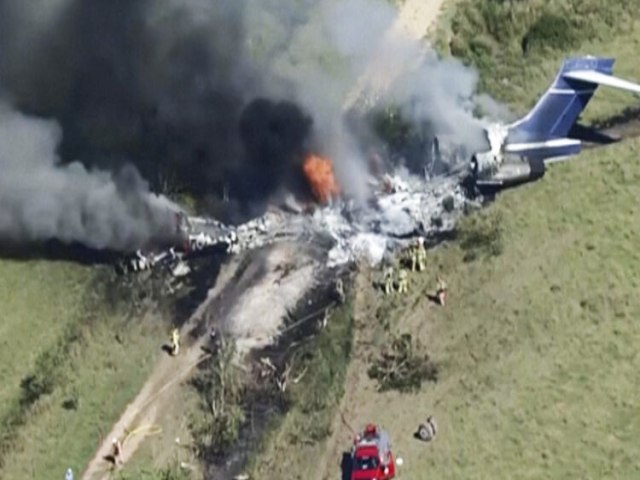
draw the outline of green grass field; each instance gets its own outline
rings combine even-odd
[[[0,325],[0,343],[1,347],[0,376],[3,380],[3,386],[0,390],[0,418],[6,415],[13,400],[20,396],[20,382],[32,369],[38,356],[56,343],[66,325],[77,320],[82,308],[84,286],[90,277],[88,270],[68,264],[40,262],[28,263],[17,261],[1,261],[0,266],[0,303],[2,307],[2,321]]]
[[[640,197],[640,165],[636,162],[640,145],[637,141],[587,153],[575,162],[554,168],[542,183],[506,194],[490,209],[503,215],[505,235],[504,254],[493,259],[464,263],[459,249],[453,246],[437,253],[452,287],[450,305],[444,310],[428,310],[423,321],[430,323],[428,338],[433,354],[442,363],[442,382],[420,395],[421,411],[433,410],[440,420],[442,434],[431,447],[397,440],[404,447],[409,477],[426,470],[437,478],[637,478],[640,473],[636,459],[640,453],[636,439],[640,433],[640,404],[634,392],[640,381],[640,328],[636,321],[640,312],[640,302],[636,294],[640,275],[635,240],[640,230],[637,202]],[[397,320],[411,325],[413,313]]]
[[[96,284],[97,269],[61,262],[35,261],[31,262],[2,261],[0,265],[3,317],[0,324],[2,347],[0,354],[3,382],[0,391],[0,419],[5,443],[0,453],[0,478],[17,479],[62,478],[67,468],[71,466],[78,475],[93,455],[99,441],[137,392],[159,352],[159,346],[166,334],[164,323],[158,318],[130,318],[119,310],[109,307]],[[44,393],[27,404],[22,380],[32,375],[39,379],[35,385],[49,385]]]

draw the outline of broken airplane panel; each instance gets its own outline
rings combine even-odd
[[[528,114],[510,125],[493,125],[486,130],[492,149],[487,152],[476,153],[472,158],[470,166],[470,175],[465,182],[472,184],[480,193],[494,193],[499,190],[534,181],[544,176],[547,164],[565,160],[581,151],[582,141],[571,137],[571,132],[575,125],[579,116],[587,106],[598,86],[602,85],[640,94],[640,85],[615,77],[612,72],[615,59],[587,56],[565,60],[554,81]]]

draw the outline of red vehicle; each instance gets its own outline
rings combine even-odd
[[[395,476],[395,463],[391,447],[391,443],[387,432],[372,424],[368,424],[365,428],[362,434],[356,436],[352,452],[351,480],[392,480]]]

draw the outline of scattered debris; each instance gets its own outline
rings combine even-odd
[[[285,392],[290,381],[294,384],[298,384],[306,374],[308,367],[306,367],[294,378],[290,379],[294,366],[294,361],[293,359],[285,363],[284,367],[280,370],[273,363],[271,359],[267,357],[263,357],[259,359],[258,376],[261,380],[269,379],[275,384],[279,391],[283,393]]]
[[[190,258],[210,252],[233,254],[288,240],[314,242],[327,245],[326,264],[331,268],[362,260],[374,266],[382,262],[386,254],[407,247],[415,237],[428,237],[452,230],[457,219],[469,206],[471,201],[467,198],[456,175],[433,178],[428,181],[407,175],[398,174],[385,176],[379,183],[372,202],[357,206],[353,201],[337,200],[308,214],[293,206],[294,199],[289,197],[283,210],[271,209],[262,216],[237,226],[226,225],[214,219],[177,214],[177,230],[184,239],[183,245],[158,252],[137,252],[119,265],[122,272],[138,272],[158,267],[167,269],[172,276],[187,276],[190,270],[187,263]]]

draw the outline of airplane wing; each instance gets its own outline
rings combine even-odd
[[[622,89],[640,94],[640,85],[595,70],[576,70],[574,71],[569,71],[562,74],[563,77],[576,80]]]

